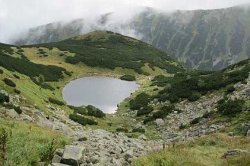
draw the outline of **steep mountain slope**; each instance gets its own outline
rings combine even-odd
[[[212,10],[183,11],[179,11],[174,13],[161,13],[150,9],[141,14],[135,19],[133,27],[138,33],[142,34],[143,38],[142,40],[147,42],[158,48],[167,52],[173,57],[177,58],[179,61],[184,62],[187,66],[195,68],[208,70],[211,69],[220,69],[239,61],[250,57],[250,46],[249,42],[250,38],[250,33],[249,29],[250,23],[249,19],[250,13],[250,8],[232,7],[232,8]]]
[[[171,57],[175,58],[184,63],[189,67],[205,70],[217,69],[221,69],[235,63],[250,57],[250,20],[249,22],[250,10],[248,7],[232,7],[232,8],[209,10],[183,11],[179,11],[172,13],[166,13],[148,8],[144,11],[128,22],[124,24],[120,23],[116,24],[112,23],[112,14],[103,15],[95,22],[86,23],[82,20],[76,20],[71,23],[65,25],[60,23],[50,24],[32,29],[25,35],[21,39],[17,39],[16,44],[33,44],[57,41],[97,29],[103,29],[110,30],[128,35],[132,35],[168,53]]]
[[[59,41],[65,39],[79,35],[83,33],[83,31],[84,21],[80,19],[65,23],[61,22],[52,23],[45,25],[41,26],[30,29],[27,33],[21,34],[20,35],[14,42],[14,44],[18,45],[31,44],[46,43]]]

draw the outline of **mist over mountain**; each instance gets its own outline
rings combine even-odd
[[[78,19],[67,23],[59,22],[33,28],[20,36],[13,42],[16,44],[21,45],[45,43],[58,41],[97,30],[107,30],[116,32],[142,40],[168,53],[169,55],[183,63],[188,67],[206,70],[216,70],[224,68],[230,65],[250,57],[250,20],[248,19],[250,15],[250,11],[248,7],[243,8],[238,6],[224,9],[206,10],[182,11],[169,12],[168,13],[150,8],[146,8],[141,12],[125,22],[117,20],[115,13],[108,13],[99,17],[94,21],[89,22],[83,19]]]
[[[211,10],[180,11],[170,14],[161,13],[154,10],[149,10],[142,13],[134,19],[133,26],[134,29],[143,36],[142,40],[153,45],[154,46],[169,53],[173,57],[184,63],[189,67],[208,70],[211,69],[220,69],[244,59],[250,57],[250,19],[249,21],[250,12],[249,8],[233,7],[232,8]]]

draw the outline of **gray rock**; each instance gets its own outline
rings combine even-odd
[[[63,156],[64,149],[58,148],[57,150],[56,148],[55,154],[61,157]]]
[[[52,163],[60,163],[62,158],[62,157],[56,154],[55,154],[52,160]]]
[[[231,157],[244,155],[250,153],[248,151],[240,149],[231,149],[233,150],[229,150],[226,152],[224,154],[221,158],[226,158]]]
[[[250,137],[250,129],[249,129],[246,134],[247,137]]]
[[[164,125],[164,120],[162,119],[157,119],[154,121],[157,126],[161,126]]]
[[[110,162],[114,165],[117,166],[122,166],[121,161],[117,159],[113,158],[112,158]]]
[[[92,157],[91,156],[90,161],[91,163],[96,164],[99,162],[99,156],[96,155]]]
[[[21,114],[20,117],[23,121],[33,122],[33,120],[30,116],[23,114]]]
[[[138,139],[140,139],[146,141],[147,139],[147,137],[143,134],[139,136]]]
[[[78,166],[80,163],[80,161],[82,157],[84,149],[83,147],[74,146],[70,145],[66,145],[64,151],[62,158],[61,163],[70,165],[74,166]]]
[[[124,159],[127,161],[129,161],[130,158],[133,158],[133,150],[130,150],[126,151],[126,152],[124,156]]]
[[[70,166],[70,165],[59,163],[52,163],[52,165],[50,166]]]
[[[14,109],[10,109],[6,111],[6,113],[9,117],[14,118],[18,118],[19,116],[19,115]]]

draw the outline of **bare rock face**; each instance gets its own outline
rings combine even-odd
[[[66,145],[64,150],[62,158],[61,163],[70,165],[74,166],[78,166],[79,165],[83,155],[84,148],[82,147],[70,145]]]

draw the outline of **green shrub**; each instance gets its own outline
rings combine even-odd
[[[32,76],[31,80],[36,84],[41,87],[41,88],[46,89],[53,91],[56,89],[49,84],[49,83],[44,82],[44,81],[43,77],[33,78]]]
[[[230,85],[226,87],[226,93],[229,93],[227,94],[234,92],[235,90],[234,86],[232,85]]]
[[[47,163],[44,165],[48,165],[51,164],[53,159],[54,155],[55,152],[57,147],[55,143],[55,142],[54,138],[51,142],[46,145],[41,149],[40,150],[40,159],[41,161]]]
[[[123,132],[128,133],[128,129],[126,128],[119,127],[121,128],[117,128],[116,131],[119,132]]]
[[[152,112],[153,111],[153,107],[149,106],[147,106],[137,111],[137,116],[140,116],[148,114]]]
[[[145,129],[141,128],[136,128],[132,130],[132,132],[145,133]]]
[[[230,116],[234,116],[238,113],[242,112],[243,110],[243,106],[245,102],[242,100],[237,100],[239,99],[234,100],[230,100],[222,99],[223,100],[219,101],[217,106],[218,112],[222,114],[223,115]]]
[[[140,94],[135,97],[134,99],[130,100],[130,108],[133,110],[138,110],[142,108],[146,108],[151,98],[149,95],[143,92],[143,93]]]
[[[13,106],[14,110],[19,114],[22,114],[22,109],[18,106]]]
[[[162,119],[164,118],[169,114],[174,111],[174,105],[167,105],[169,106],[164,106],[161,108],[162,109],[156,112],[154,112],[152,116],[149,116],[144,119],[143,123],[146,124],[149,122],[153,121],[159,118],[163,118]]]
[[[72,73],[66,70],[67,71],[64,71],[65,74],[69,76],[72,76]]]
[[[158,112],[153,113],[153,119],[155,119],[162,118],[162,119],[166,117],[166,116],[172,112],[173,112],[174,108],[174,106],[172,105],[168,106],[164,106],[160,109],[162,110],[156,111]]]
[[[3,80],[5,84],[11,87],[16,87],[16,85],[12,80],[8,78],[4,78]]]
[[[88,115],[88,110],[87,109],[83,107],[79,107],[71,106],[68,105],[69,108],[74,110],[74,113],[77,113],[83,115]]]
[[[26,75],[30,77],[39,77],[37,76],[42,75],[44,76],[44,80],[49,82],[52,81],[57,81],[60,79],[64,78],[63,75],[63,71],[67,71],[65,69],[60,67],[49,65],[36,64],[32,62],[25,59],[17,58],[8,55],[2,54],[0,54],[0,66],[1,66],[9,70],[14,72],[18,72],[22,74]]]
[[[124,75],[119,78],[122,80],[131,81],[135,81],[136,80],[135,76],[129,75]]]
[[[20,79],[20,77],[18,75],[14,74],[13,75],[14,77],[18,79]]]
[[[189,123],[193,125],[195,124],[198,124],[200,122],[201,118],[199,117],[198,117],[194,119]]]
[[[89,105],[86,107],[82,107],[68,106],[70,108],[74,110],[74,113],[77,113],[83,115],[93,116],[98,118],[102,118],[106,116],[105,113],[104,113],[99,109],[93,106]]]
[[[4,166],[7,159],[7,151],[8,141],[9,135],[5,128],[1,128],[0,131],[0,165]]]
[[[21,91],[15,88],[14,91],[16,94],[21,94]]]
[[[154,120],[155,119],[151,116],[148,117],[147,117],[143,120],[143,124],[146,124]]]
[[[3,74],[4,72],[1,68],[0,70],[0,74]]]
[[[99,109],[91,105],[89,105],[85,108],[88,110],[88,115],[91,116],[97,117],[100,118],[105,117],[105,114]]]
[[[4,93],[0,92],[0,103],[7,102],[9,102],[9,96]]]
[[[50,103],[62,106],[63,105],[64,105],[66,104],[62,101],[49,97],[49,99],[48,99]]]
[[[99,124],[95,121],[91,119],[86,118],[80,115],[74,114],[70,114],[69,117],[70,119],[82,125],[96,125]]]
[[[192,101],[197,101],[201,96],[201,94],[197,92],[193,92],[188,98],[189,101],[194,102]]]

